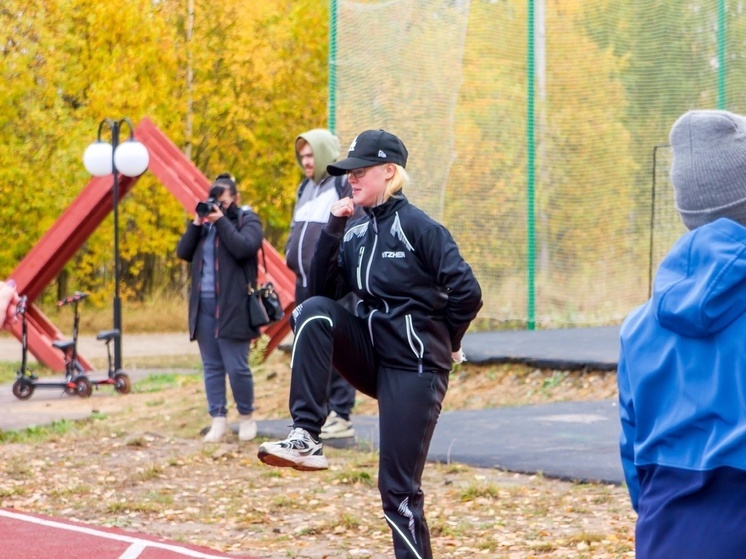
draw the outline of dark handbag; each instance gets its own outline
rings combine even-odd
[[[262,327],[281,320],[284,316],[283,308],[278,295],[271,281],[261,285],[258,289],[254,289],[249,285],[248,309],[250,326],[256,330]],[[267,271],[266,258],[262,249],[262,254],[265,273],[267,276]]]

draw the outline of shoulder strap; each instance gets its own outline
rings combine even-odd
[[[336,191],[337,191],[338,198],[343,198],[344,190],[344,181],[345,177],[344,175],[340,175],[335,177],[335,181],[334,182]]]
[[[344,175],[335,177],[334,181],[335,189],[337,193],[339,198],[343,198],[344,188]],[[300,199],[310,179],[306,178],[300,184],[296,195],[297,199]]]
[[[301,183],[298,188],[297,194],[296,197],[298,200],[300,199],[302,194],[310,179],[309,178],[305,178]]]
[[[266,257],[262,246],[261,245],[257,253],[257,262],[258,260],[258,255],[260,251],[262,256],[262,261],[265,273],[265,278],[269,274],[266,261]],[[245,212],[254,211],[250,208],[245,209],[240,207],[240,211],[238,215],[238,227],[240,230]],[[247,279],[247,284],[249,283]]]
[[[261,252],[263,268],[264,268],[265,278],[265,282],[267,282],[271,280],[269,278],[270,274],[267,265],[266,256],[262,245],[259,250],[258,252]]]

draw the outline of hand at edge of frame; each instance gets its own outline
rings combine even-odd
[[[467,361],[467,359],[462,348],[461,349],[451,353],[453,362],[457,364],[460,364]]]
[[[16,290],[15,282],[12,279],[7,282],[0,281],[0,327],[7,329],[11,328],[13,324],[17,321],[16,312],[16,307],[19,301],[19,296]]]

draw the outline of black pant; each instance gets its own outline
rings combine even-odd
[[[387,348],[373,348],[366,323],[336,302],[322,297],[313,297],[297,307],[293,314],[295,335],[291,365],[290,409],[294,427],[302,427],[317,437],[326,416],[326,389],[332,368],[336,368],[356,389],[378,400],[380,453],[379,462],[379,486],[384,514],[392,530],[396,559],[432,559],[430,536],[424,513],[424,495],[421,489],[421,479],[430,444],[448,384],[448,371],[424,372],[398,370],[380,366],[377,353]]]
[[[334,368],[330,376],[328,391],[328,412],[334,411],[339,416],[348,420],[355,403],[355,388]],[[297,305],[308,299],[310,295],[308,288],[302,286],[301,277],[296,280],[295,299]],[[340,302],[348,310],[353,311],[354,305],[353,297],[344,297]]]

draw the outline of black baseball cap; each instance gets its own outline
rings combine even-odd
[[[405,167],[408,155],[407,149],[399,138],[392,134],[383,130],[368,130],[359,134],[353,141],[348,150],[346,158],[327,166],[327,172],[333,176],[343,175],[352,170],[387,163],[393,163]]]

